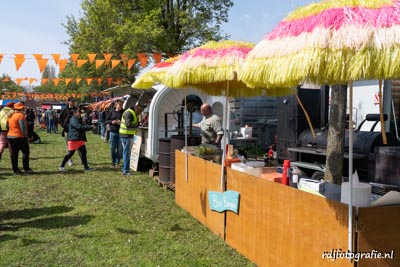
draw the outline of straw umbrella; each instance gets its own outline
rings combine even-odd
[[[180,55],[177,56],[169,58],[162,62],[155,64],[151,69],[139,76],[131,86],[132,88],[139,89],[149,89],[157,82],[163,79],[163,77],[167,72],[170,67],[179,59]]]
[[[354,80],[385,79],[400,77],[400,0],[357,0],[351,1],[337,0],[333,1],[323,1],[305,6],[292,12],[249,53],[249,54],[238,77],[252,87],[267,86],[271,88],[283,86],[291,86],[308,81],[320,84],[329,84],[333,85],[331,102],[335,102],[337,96],[343,93],[344,84],[350,83],[350,89]],[[349,128],[349,182],[352,187],[352,124]],[[352,250],[352,194],[350,194],[349,213],[349,249]],[[350,90],[350,115],[352,111],[352,90]],[[382,126],[383,143],[387,142],[383,125]],[[334,126],[330,127],[328,136],[332,136]],[[336,162],[343,164],[343,147],[342,150],[342,159]],[[328,141],[328,154],[332,147]],[[381,109],[381,125],[383,122],[383,114]],[[331,118],[338,114],[333,113],[331,108]],[[331,163],[327,158],[328,171]],[[344,137],[344,126],[342,130]]]

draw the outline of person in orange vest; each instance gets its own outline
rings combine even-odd
[[[18,166],[18,159],[19,151],[23,152],[22,153],[22,160],[24,172],[26,174],[34,174],[33,170],[29,167],[29,156],[30,152],[28,138],[28,133],[27,122],[24,113],[24,109],[25,107],[23,103],[20,102],[13,105],[14,112],[7,120],[8,131],[7,136],[8,141],[11,151],[11,162],[14,174],[18,175],[23,173]]]

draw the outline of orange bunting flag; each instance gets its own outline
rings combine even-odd
[[[37,63],[39,67],[40,72],[41,74],[44,70],[46,66],[49,59],[45,59],[42,58],[38,59],[37,58]]]
[[[121,62],[122,61],[124,66],[126,66],[127,62],[129,58],[130,57],[126,54],[120,54],[121,58]]]
[[[25,59],[25,55],[23,54],[15,54],[15,56],[14,60],[16,67],[17,72],[23,63],[24,63]]]
[[[129,71],[136,62],[136,59],[129,59],[128,62],[128,66],[127,67]]]
[[[153,55],[153,57],[155,61],[155,63],[160,63],[162,58],[162,54],[158,52],[154,52]]]
[[[1,63],[3,58],[3,54],[0,54],[0,65]]]
[[[107,85],[110,86],[111,86],[112,80],[112,78],[110,77],[108,78],[107,79]]]
[[[87,56],[89,60],[90,63],[92,64],[94,61],[96,57],[96,54],[87,54]]]
[[[82,78],[76,78],[76,84],[79,84],[81,82]]]
[[[53,78],[52,81],[54,82],[55,86],[58,86],[60,79],[58,78]]]
[[[97,78],[97,81],[98,85],[101,85],[103,80],[102,78]]]
[[[86,78],[86,79],[88,86],[90,86],[93,80],[93,78]]]
[[[68,60],[66,59],[60,59],[58,63],[59,65],[59,69],[60,73],[63,72],[68,62]]]
[[[48,79],[46,78],[42,78],[41,81],[42,85],[47,83],[48,81]]]
[[[72,82],[72,78],[65,78],[65,81],[66,85],[67,85]]]
[[[111,69],[114,69],[119,63],[120,65],[121,60],[112,60],[112,64]]]
[[[55,61],[56,65],[60,64],[59,63],[60,58],[61,54],[51,54],[54,61]]]
[[[17,78],[16,81],[17,85],[20,85],[23,79],[24,78]],[[15,92],[15,94],[16,94],[16,93]]]
[[[79,54],[70,54],[70,59],[71,57],[72,62],[76,64],[79,56]]]
[[[143,68],[147,66],[148,60],[147,54],[145,53],[140,53],[136,55],[138,56],[141,66],[143,67]]]
[[[43,54],[32,54],[36,60],[41,59],[43,58]]]
[[[105,60],[97,60],[95,61],[96,69],[98,69],[103,63],[104,65]]]
[[[77,67],[79,68],[87,62],[89,60],[77,60]]]
[[[10,79],[9,77],[5,77],[3,80],[3,82],[7,82],[11,80]]]
[[[113,54],[111,53],[104,53],[103,56],[104,54],[104,58],[107,64],[109,64],[110,61]]]
[[[37,81],[37,79],[35,78],[31,78],[30,77],[29,82],[31,86],[33,82]]]

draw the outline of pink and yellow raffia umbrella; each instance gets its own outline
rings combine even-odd
[[[340,0],[331,0],[311,4],[293,11],[271,32],[267,34],[264,38],[249,54],[239,74],[239,79],[243,80],[249,87],[259,87],[268,86],[272,88],[287,86],[295,86],[306,81],[322,84],[345,84],[354,80],[388,79],[400,77],[400,0],[356,0],[352,1]]]
[[[162,62],[156,64],[149,70],[137,78],[135,82],[133,83],[131,87],[133,88],[140,89],[149,89],[156,83],[164,79],[164,77],[166,74],[169,68],[180,58],[180,55],[177,56],[169,58]]]
[[[161,81],[164,85],[173,88],[195,87],[210,95],[220,95],[236,97],[257,96],[263,95],[266,96],[273,96],[293,94],[293,89],[278,89],[269,90],[264,87],[252,89],[247,87],[243,82],[237,79],[238,73],[247,55],[253,48],[254,44],[246,42],[227,40],[217,42],[211,41],[197,48],[192,49],[183,54],[170,68],[167,74]]]

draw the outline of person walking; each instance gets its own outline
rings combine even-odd
[[[8,145],[7,132],[8,134],[7,122],[8,118],[13,112],[13,107],[15,103],[13,102],[8,102],[4,108],[0,111],[0,131],[1,129],[0,136],[0,160],[1,160],[3,152],[4,152],[5,148],[9,147]],[[11,150],[9,149],[10,154],[11,154]]]
[[[211,144],[219,146],[224,133],[222,126],[221,120],[218,115],[213,114],[211,106],[207,102],[201,106],[200,111],[203,116],[203,120],[199,123],[193,125],[193,127],[197,127],[200,128],[201,132],[202,139],[202,143]]]
[[[114,104],[114,108],[108,113],[106,118],[105,123],[109,125],[109,129],[110,151],[112,164],[111,167],[114,168],[118,168],[119,165],[122,158],[122,145],[120,140],[120,136],[119,132],[123,110],[122,106],[123,104],[121,100],[117,100]]]
[[[96,170],[88,166],[87,155],[87,150],[85,144],[87,142],[86,135],[86,131],[88,131],[96,128],[96,125],[83,125],[81,117],[81,110],[77,109],[73,111],[73,116],[70,118],[69,127],[67,135],[67,141],[68,151],[59,167],[59,172],[66,172],[65,165],[71,158],[74,154],[76,150],[80,151],[82,163],[84,166],[84,171],[86,172]]]
[[[137,128],[139,124],[138,117],[143,110],[143,106],[137,104],[133,107],[129,108],[123,112],[122,118],[119,131],[121,141],[123,149],[123,159],[122,174],[130,176],[130,159],[131,151],[133,140],[133,138],[136,133]]]
[[[22,153],[22,160],[24,172],[26,174],[34,174],[33,170],[29,167],[29,156],[30,152],[28,140],[28,127],[26,119],[24,113],[24,104],[20,102],[13,105],[14,113],[9,117],[7,121],[8,129],[7,137],[8,141],[11,151],[11,162],[14,174],[18,175],[23,173],[18,166],[18,159],[19,151],[23,152]]]
[[[45,115],[47,123],[47,133],[51,134],[52,132],[57,133],[55,129],[55,113],[51,106],[50,108],[46,110]]]
[[[70,96],[67,100],[67,104],[65,108],[63,108],[60,114],[59,121],[60,124],[63,128],[61,135],[67,139],[68,132],[69,128],[69,123],[70,119],[73,115],[73,111],[77,109],[77,108],[75,105],[75,98],[71,97]],[[68,161],[68,165],[71,166],[73,165],[73,160],[71,159]],[[68,144],[67,146],[67,152],[68,150]]]

